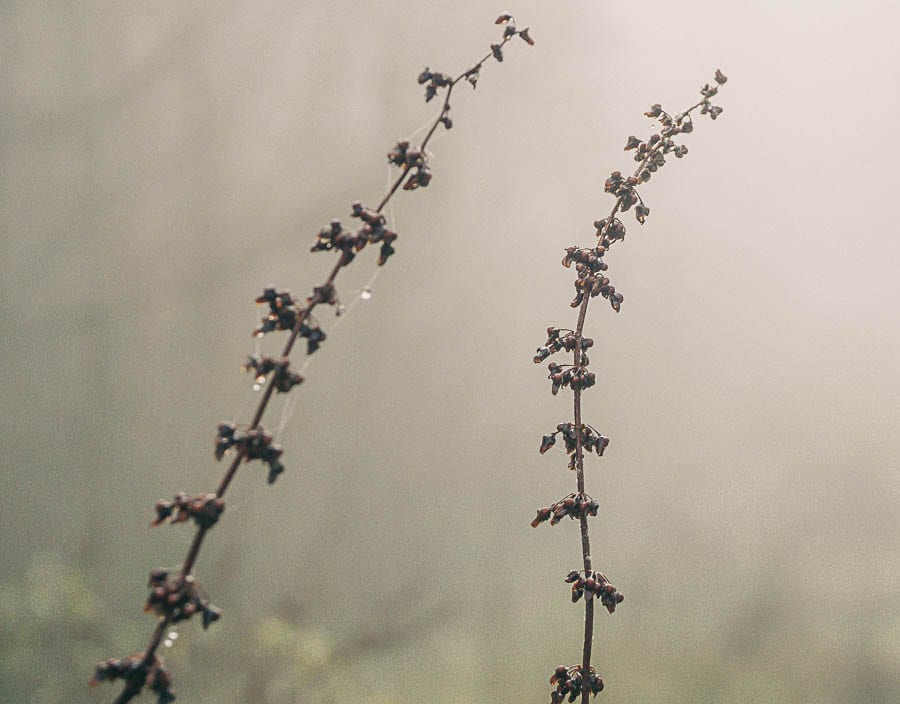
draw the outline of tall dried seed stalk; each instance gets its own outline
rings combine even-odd
[[[553,526],[567,516],[580,522],[582,569],[569,571],[564,580],[570,584],[573,604],[584,598],[585,610],[583,646],[580,664],[557,667],[551,678],[551,704],[580,699],[585,704],[605,687],[603,679],[591,664],[594,624],[594,607],[597,600],[611,614],[625,598],[603,573],[594,570],[591,549],[588,518],[598,514],[598,503],[585,491],[584,454],[593,451],[601,457],[610,440],[582,419],[582,392],[595,385],[595,373],[589,370],[588,350],[593,346],[593,340],[583,334],[589,301],[598,296],[604,297],[618,314],[624,299],[605,274],[608,267],[603,258],[612,245],[624,239],[626,228],[617,215],[633,209],[637,221],[643,226],[650,212],[637,189],[665,165],[667,154],[681,159],[688,151],[686,146],[676,144],[675,138],[693,131],[692,113],[697,110],[715,120],[723,109],[710,101],[728,78],[718,69],[713,83],[701,87],[702,99],[684,111],[673,116],[656,103],[644,114],[659,121],[660,130],[645,141],[633,136],[628,137],[625,150],[634,152],[634,159],[638,164],[632,175],[627,177],[617,170],[605,181],[605,191],[616,199],[608,216],[595,222],[597,244],[586,248],[571,246],[565,250],[562,266],[576,269],[575,294],[570,306],[579,310],[574,330],[549,326],[545,344],[537,349],[533,362],[540,363],[558,351],[572,353],[572,364],[549,363],[548,368],[552,394],[556,395],[561,387],[571,389],[574,397],[574,420],[558,424],[555,431],[543,436],[539,452],[544,455],[561,436],[569,457],[568,468],[576,473],[576,490],[548,507],[540,508],[531,525],[535,527],[548,520]]]
[[[144,651],[127,657],[109,659],[97,665],[90,685],[122,679],[125,685],[115,702],[125,704],[145,690],[156,695],[158,704],[167,704],[175,700],[171,673],[156,652],[168,627],[199,614],[204,630],[221,617],[221,611],[210,603],[192,570],[207,534],[223,515],[225,504],[223,497],[241,464],[257,459],[266,466],[269,485],[285,470],[281,460],[283,449],[275,443],[273,435],[260,425],[273,394],[290,392],[305,380],[290,365],[290,355],[298,337],[306,340],[307,354],[313,354],[327,337],[312,313],[322,303],[340,308],[334,280],[368,245],[379,245],[377,264],[382,267],[393,253],[397,233],[388,228],[383,210],[402,184],[404,191],[427,187],[432,177],[427,146],[437,129],[452,129],[450,97],[455,87],[464,81],[476,88],[482,66],[490,60],[503,61],[505,46],[517,37],[529,45],[534,43],[527,28],[518,30],[513,17],[504,13],[495,22],[503,27],[501,37],[479,61],[455,77],[426,68],[418,77],[418,83],[425,86],[426,103],[439,95],[443,97],[440,110],[418,147],[403,139],[397,142],[386,157],[400,171],[376,207],[370,208],[357,201],[351,205],[351,216],[360,222],[355,228],[346,228],[336,219],[318,233],[311,251],[333,251],[339,255],[326,280],[303,299],[286,291],[267,287],[255,301],[269,308],[253,334],[256,338],[279,330],[288,334],[280,357],[250,355],[244,365],[265,388],[250,422],[242,425],[226,422],[218,424],[214,453],[218,461],[230,455],[231,460],[215,492],[190,495],[181,492],[172,499],[157,502],[153,525],[193,522],[197,528],[180,570],[152,569],[145,611],[153,613],[157,624]]]

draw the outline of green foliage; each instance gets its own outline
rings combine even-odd
[[[25,574],[0,584],[0,618],[3,624],[3,637],[0,641],[0,701],[42,704],[49,702],[84,700],[87,677],[73,673],[90,673],[93,665],[111,645],[110,629],[106,625],[99,600],[93,591],[86,574],[62,562],[56,555],[44,554],[36,556]]]

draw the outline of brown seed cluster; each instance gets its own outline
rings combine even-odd
[[[548,376],[552,383],[551,392],[556,395],[561,387],[569,387],[573,390],[580,390],[589,388],[595,385],[596,381],[596,375],[592,372],[587,371],[585,364],[576,365],[561,365],[551,362],[548,366],[549,375]]]
[[[502,62],[504,58],[502,50],[503,45],[510,39],[518,35],[524,41],[533,47],[534,42],[529,33],[529,27],[522,30],[517,30],[513,16],[509,14],[502,14],[495,20],[495,24],[503,24],[504,26],[501,44],[491,44],[491,50],[493,58],[499,62]]]
[[[256,304],[269,304],[269,313],[263,318],[260,326],[253,331],[253,336],[260,337],[269,332],[276,331],[291,331],[302,317],[298,336],[307,339],[307,354],[314,353],[327,336],[315,320],[307,316],[307,308],[299,304],[298,300],[287,290],[278,291],[273,287],[268,287],[256,300]],[[307,302],[336,304],[337,300],[333,285],[329,284],[314,288],[314,294]]]
[[[427,164],[427,156],[423,150],[411,147],[408,140],[404,139],[397,142],[394,147],[387,155],[389,163],[402,167],[409,175],[403,186],[404,190],[414,190],[420,187],[427,187],[431,180],[432,174]]]
[[[262,383],[271,372],[275,371],[275,389],[280,393],[285,393],[289,391],[295,386],[301,384],[304,380],[304,376],[289,370],[289,359],[285,357],[275,358],[269,356],[249,355],[241,368],[245,371],[254,371],[256,383]]]
[[[640,164],[637,175],[638,183],[646,183],[666,162],[665,155],[671,153],[677,158],[681,158],[688,153],[688,147],[674,143],[675,135],[692,133],[694,127],[690,109],[674,116],[667,112],[658,103],[651,106],[645,115],[659,121],[661,126],[660,132],[651,136],[646,142],[634,136],[629,136],[624,150],[635,150],[634,160]],[[727,77],[718,69],[714,77],[714,84],[705,84],[700,91],[703,100],[695,106],[700,108],[700,114],[704,114],[715,120],[723,111],[722,107],[713,104],[709,99],[717,94],[720,86],[727,82]],[[642,212],[636,210],[636,218],[643,224],[649,209]],[[629,208],[621,208],[625,211]]]
[[[163,500],[158,501],[155,507],[157,516],[151,525],[156,526],[166,522],[174,524],[187,522],[192,519],[200,527],[207,529],[213,526],[219,519],[225,508],[225,500],[212,493],[189,496],[184,493],[179,493],[171,501]]]
[[[610,284],[610,280],[602,274],[609,268],[602,258],[613,240],[605,235],[599,244],[592,248],[581,248],[573,246],[566,249],[566,253],[562,261],[563,267],[570,268],[574,263],[577,277],[574,283],[576,295],[570,304],[574,309],[581,305],[586,295],[593,297],[601,295],[609,301],[613,309],[618,313],[624,297],[621,293],[617,293],[615,287]],[[615,228],[612,232],[614,236],[620,232]],[[621,237],[624,238],[624,226],[621,230]]]
[[[316,241],[311,248],[312,252],[337,250],[343,253],[343,266],[348,265],[354,258],[356,253],[362,250],[369,244],[382,243],[377,265],[382,266],[395,251],[392,244],[398,237],[397,233],[387,228],[385,216],[365,206],[358,200],[351,204],[351,216],[361,220],[362,224],[355,232],[343,228],[341,221],[336,219],[318,233]],[[321,299],[325,302],[334,303],[330,300]]]
[[[539,363],[551,355],[562,350],[572,353],[578,344],[576,336],[574,331],[550,326],[547,329],[548,338],[544,346],[537,348],[533,362]],[[585,351],[594,345],[592,338],[582,337],[580,345],[583,352],[582,359],[586,359]]]
[[[727,82],[727,78],[718,68],[714,77],[715,85],[706,84],[700,89],[701,94],[705,99],[701,106],[700,113],[709,115],[711,119],[715,120],[723,112],[723,108],[712,104],[709,99],[717,94],[720,86]]]
[[[620,171],[614,171],[609,178],[605,181],[604,188],[605,192],[610,193],[618,199],[620,204],[619,208],[621,212],[627,212],[636,203],[640,201],[640,197],[635,188],[640,182],[639,178],[634,176],[624,177]],[[661,157],[661,154],[655,152],[654,157]]]
[[[201,595],[198,585],[192,576],[183,576],[164,569],[153,569],[148,584],[151,590],[144,608],[145,612],[153,612],[170,623],[177,623],[188,619],[199,612],[202,616],[202,623],[204,630],[221,617],[221,611]]]
[[[429,102],[437,95],[438,89],[450,86],[454,81],[453,77],[439,72],[432,72],[427,66],[420,74],[417,80],[420,85],[426,85],[426,91],[425,96],[426,102]]]
[[[234,448],[241,452],[245,461],[260,460],[269,467],[268,483],[272,484],[285,469],[279,460],[284,451],[281,446],[273,443],[273,435],[260,426],[246,431],[239,430],[235,424],[230,422],[222,422],[217,427],[214,454],[217,460],[221,460],[227,452]]]
[[[545,521],[549,520],[551,526],[559,523],[564,517],[568,516],[572,519],[578,519],[588,516],[596,516],[600,505],[587,494],[579,492],[570,494],[548,507],[538,509],[536,518],[532,521],[531,526],[536,527]]]
[[[263,318],[260,327],[253,331],[253,335],[259,337],[269,332],[279,330],[292,330],[296,323],[299,310],[296,300],[290,292],[285,290],[279,291],[272,287],[264,289],[261,295],[256,298],[256,304],[269,304],[269,314]]]
[[[558,424],[555,432],[543,436],[539,453],[544,454],[555,445],[557,434],[561,435],[565,445],[566,453],[572,455],[569,464],[569,469],[575,469],[576,458],[574,454],[577,448],[578,436],[574,423],[563,422]],[[582,424],[580,433],[583,450],[587,452],[595,451],[598,456],[602,456],[605,449],[609,443],[609,438],[601,434],[594,428],[587,424]]]
[[[615,610],[617,605],[624,600],[624,595],[618,592],[615,588],[602,573],[594,571],[584,572],[584,577],[580,571],[570,571],[564,581],[572,585],[572,603],[578,602],[583,595],[588,600],[598,596],[603,606],[612,614]]]
[[[157,704],[169,704],[176,699],[172,686],[172,678],[171,673],[158,656],[154,655],[149,666],[143,664],[145,654],[141,653],[120,659],[108,659],[98,664],[95,668],[94,675],[89,684],[95,686],[102,682],[110,682],[119,679],[123,679],[130,682],[136,679],[140,680],[143,688],[157,695]]]
[[[500,43],[491,44],[491,54],[456,78],[443,72],[433,71],[427,66],[417,77],[418,85],[425,85],[425,101],[430,102],[444,90],[444,103],[436,122],[420,148],[414,147],[405,139],[398,141],[387,156],[390,163],[403,169],[405,179],[403,185],[405,191],[429,186],[432,176],[424,146],[439,123],[446,129],[453,128],[453,122],[449,115],[450,109],[449,97],[454,85],[464,79],[475,89],[480,76],[480,69],[485,60],[491,56],[498,61],[503,61],[503,47],[513,37],[518,36],[529,45],[535,44],[527,29],[517,30],[514,19],[511,14],[501,14],[494,23],[504,25]]]
[[[624,240],[626,232],[624,224],[617,218],[613,216],[594,221],[593,225],[596,231],[596,235],[599,241],[598,244],[603,250],[597,250],[599,256],[603,256],[613,243]]]
[[[574,702],[582,694],[582,690],[585,685],[581,665],[557,667],[549,683],[556,686],[555,690],[551,693],[551,704],[560,704],[565,701]],[[588,692],[594,696],[604,689],[603,679],[596,672],[592,666],[588,672],[586,686]]]

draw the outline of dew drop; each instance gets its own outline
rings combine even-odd
[[[259,391],[262,387],[261,383],[255,382],[252,387],[254,391]]]
[[[261,385],[265,380],[265,376],[263,375],[258,375],[255,379],[255,383],[259,385]]]
[[[264,337],[264,333],[260,332],[259,332],[254,336],[258,339],[260,339]]]
[[[177,640],[180,634],[176,631],[172,630],[167,635],[168,638],[173,641]]]
[[[170,639],[166,639],[163,641],[163,645],[167,648],[171,648],[174,643],[175,642]]]
[[[345,306],[341,304],[337,306],[336,311],[336,316],[340,316],[346,312],[347,310],[346,306]]]
[[[361,291],[360,296],[363,300],[367,300],[371,299],[372,295],[372,289],[368,286],[364,286]]]

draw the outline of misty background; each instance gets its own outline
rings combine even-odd
[[[334,255],[308,252],[317,231],[358,199],[375,205],[386,190],[388,148],[437,113],[414,80],[423,67],[458,75],[500,36],[493,18],[510,11],[538,44],[511,43],[502,64],[486,63],[476,92],[459,85],[452,102],[453,129],[432,140],[432,184],[392,201],[397,252],[337,328],[332,308],[318,311],[329,337],[311,361],[293,416],[278,436],[287,472],[270,488],[256,463],[242,467],[194,571],[225,615],[207,632],[187,621],[173,647],[163,649],[181,702],[316,702],[357,696],[366,702],[546,702],[553,668],[580,659],[583,606],[571,604],[563,576],[581,562],[576,523],[529,528],[534,511],[574,489],[561,449],[538,455],[539,438],[571,415],[571,395],[551,396],[545,368],[530,359],[549,325],[573,327],[571,271],[558,265],[565,246],[594,242],[592,223],[612,208],[602,184],[611,171],[633,169],[625,138],[652,134],[643,112],[655,101],[674,112],[692,104],[717,67],[731,78],[715,101],[726,109],[716,123],[698,115],[685,160],[674,160],[641,191],[652,212],[608,256],[610,278],[626,298],[620,316],[598,299],[587,317],[598,384],[585,395],[585,419],[612,439],[603,459],[586,459],[587,487],[602,507],[592,526],[594,562],[627,597],[614,615],[598,614],[594,659],[607,684],[605,702],[802,702],[878,704],[900,701],[900,366],[900,307],[896,117],[900,108],[899,10],[889,2],[478,2],[21,2],[0,3],[0,402],[0,623],[0,700],[14,702],[111,702],[120,686],[85,687],[96,661],[142,650],[154,625],[141,611],[149,569],[180,563],[194,530],[183,526],[148,528],[156,499],[214,490],[224,470],[211,456],[216,422],[248,419],[256,396],[238,366],[255,347],[250,334],[262,311],[252,301],[270,283],[305,295],[326,277]],[[367,249],[336,281],[348,306],[373,274],[375,256]],[[277,426],[283,398],[263,421]]]

